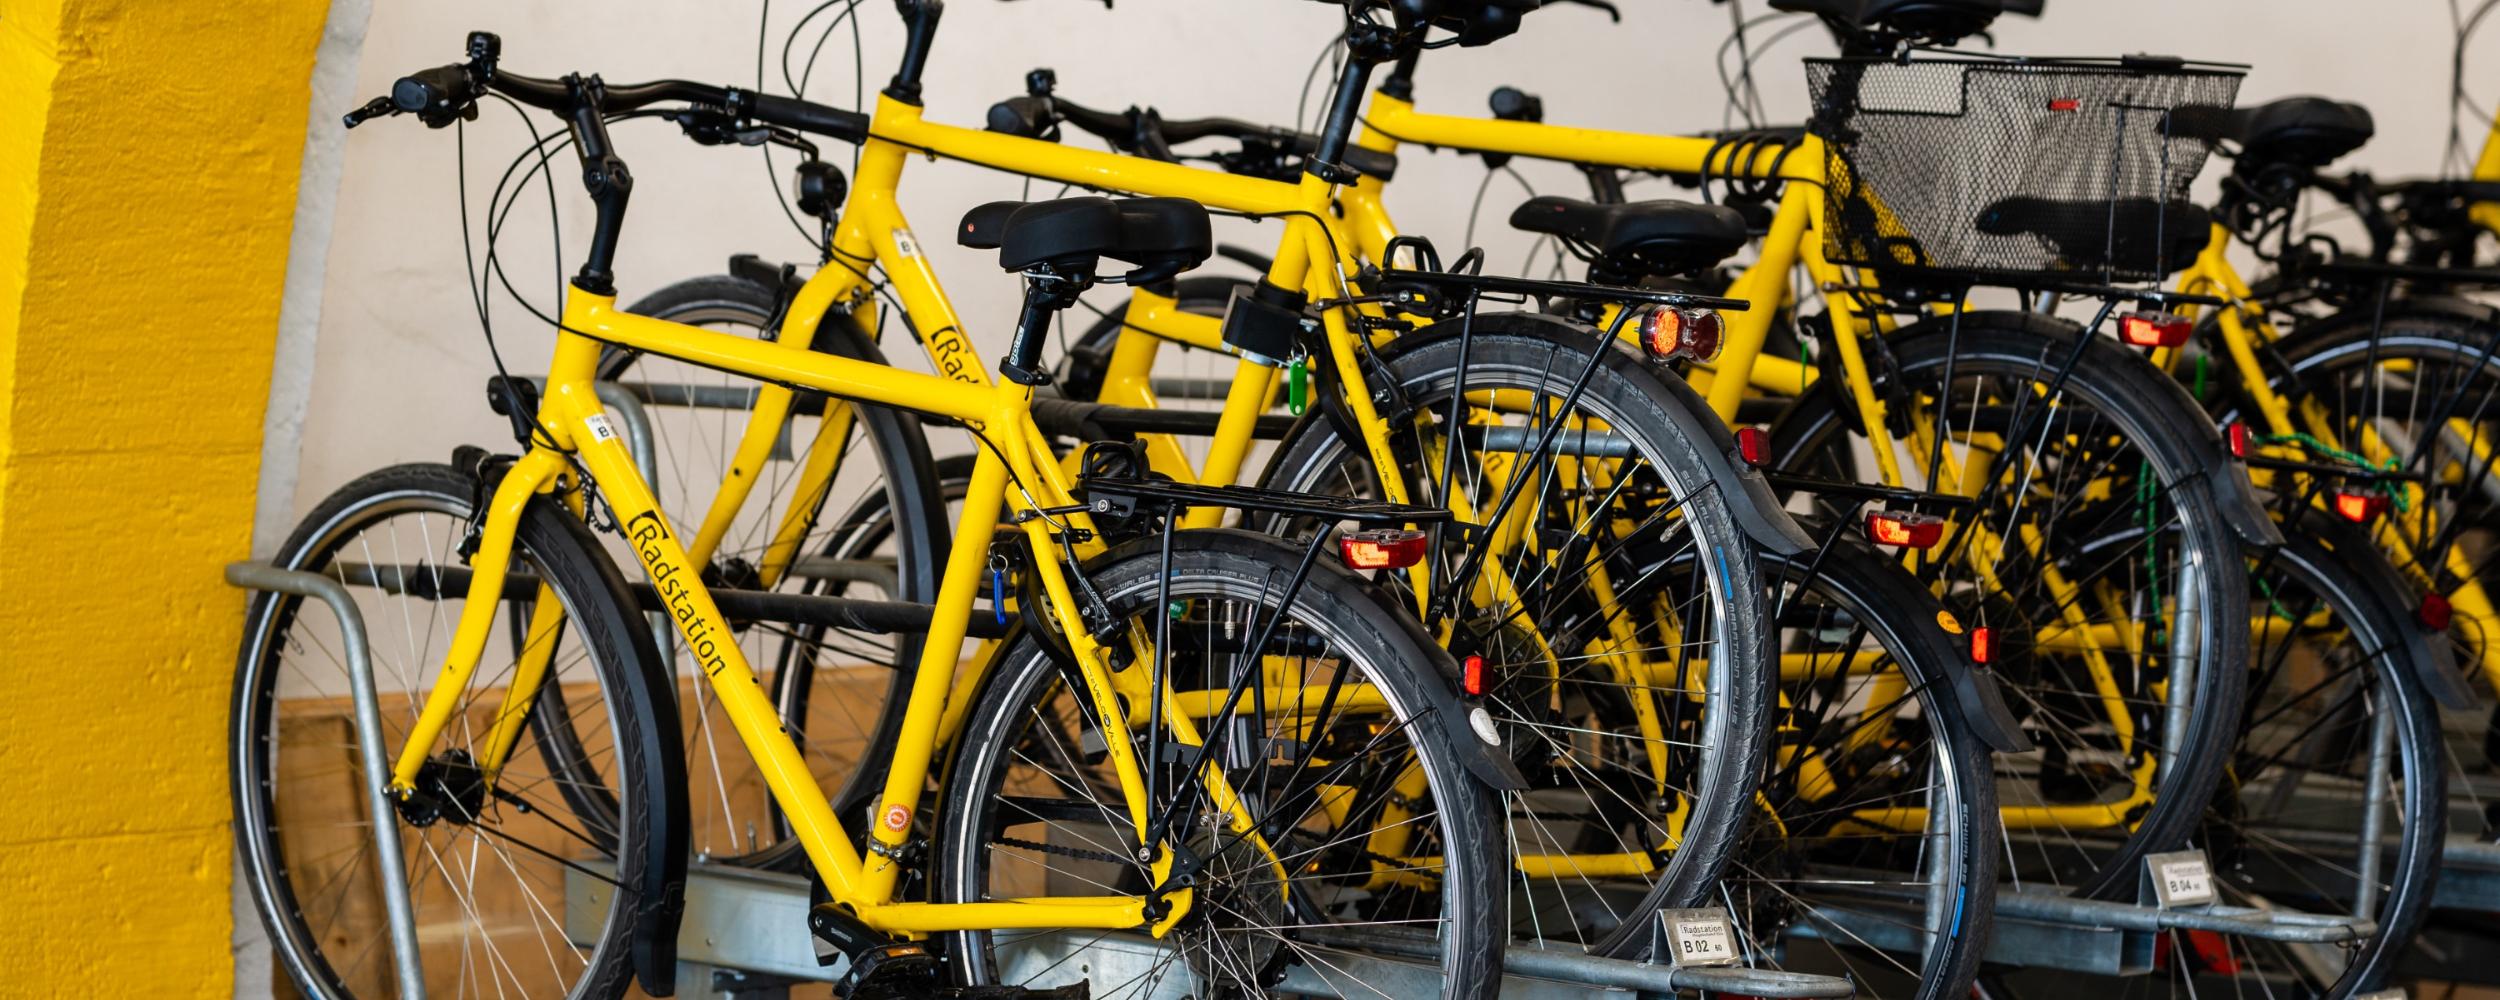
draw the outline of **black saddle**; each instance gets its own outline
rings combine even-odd
[[[1469,47],[1482,46],[1516,32],[1521,16],[1539,7],[1541,0],[1392,0],[1388,5],[1400,19],[1447,29],[1455,33],[1459,44]]]
[[[1077,197],[1039,202],[995,202],[976,207],[964,217],[957,237],[964,247],[999,250],[1001,267],[1012,272],[1043,268],[1064,276],[1091,279],[1100,258],[1108,257],[1135,266],[1125,280],[1133,284],[1152,283],[1197,266],[1210,256],[1214,247],[1205,207],[1187,199]]]
[[[2022,235],[2038,237],[2056,251],[2062,263],[2074,269],[2166,274],[2188,267],[2211,240],[2212,215],[2204,208],[2179,199],[2164,204],[2149,198],[2130,198],[2117,201],[2065,200],[2020,196],[2002,199],[1984,208],[1974,223],[1979,232],[1999,236]]]
[[[2038,14],[2038,3],[2007,4],[2002,0],[1772,0],[1770,6],[1775,10],[1826,15],[1860,28],[1883,28],[1906,35],[1948,37],[1963,37],[1984,29],[2011,6],[2019,13]]]
[[[2368,110],[2360,105],[2312,96],[2297,96],[2232,111],[2224,137],[2235,141],[2242,147],[2241,160],[2284,163],[2297,166],[2320,167],[2360,148],[2374,135],[2374,121]]]
[[[1616,278],[1679,274],[1711,267],[1743,247],[1751,237],[1742,214],[1725,206],[1666,200],[1609,205],[1555,196],[1539,196],[1521,205],[1511,216],[1510,225],[1522,231],[1550,235],[1589,247],[1597,256],[1598,272],[1613,271]]]

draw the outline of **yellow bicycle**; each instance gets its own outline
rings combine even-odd
[[[1815,135],[1673,137],[1424,113],[1412,103],[1415,58],[1390,72],[1364,111],[1358,146],[1388,155],[1413,147],[1540,158],[1617,170],[1742,183],[1761,192],[1758,252],[1728,280],[1698,274],[1748,239],[1743,218],[1674,202],[1603,204],[1545,197],[1522,207],[1513,222],[1580,249],[1599,272],[1683,279],[1671,287],[1720,289],[1753,307],[1728,317],[1719,359],[1691,372],[1714,412],[1732,422],[1754,392],[1808,401],[1772,430],[1767,461],[1803,478],[1781,482],[1872,505],[1865,522],[1880,540],[1906,547],[1958,620],[1987,625],[1998,655],[2020,664],[2006,689],[2038,750],[2000,759],[2003,826],[2027,845],[2012,859],[2023,878],[2102,895],[2132,895],[2143,853],[2186,840],[2220,779],[2250,642],[2245,575],[2215,569],[2239,564],[2241,546],[2280,539],[2209,419],[2145,357],[2047,316],[1964,310],[1943,315],[1882,295],[1872,267],[1842,267],[1827,254],[1837,195],[1832,155]],[[1150,388],[1151,340],[1191,342],[1179,320],[1190,305],[1141,289],[1108,334],[1122,335],[1104,356],[1103,399],[1129,402]],[[1387,181],[1368,175],[1337,197],[1337,211],[1365,254],[1384,254],[1397,231],[1380,199]],[[1805,358],[1770,354],[1775,327],[1807,329]],[[1800,320],[1791,287],[1796,275],[1825,308]],[[1126,119],[1075,110],[1064,120],[1102,122]],[[2139,70],[2114,64],[2080,70],[2124,76]]]
[[[1030,382],[917,374],[807,350],[820,310],[795,315],[774,344],[618,311],[610,272],[631,185],[605,118],[651,104],[683,102],[852,142],[869,139],[869,119],[830,108],[679,81],[612,87],[595,77],[529,78],[501,69],[496,38],[476,34],[467,61],[407,77],[357,118],[400,111],[446,126],[492,92],[565,118],[599,212],[594,238],[568,292],[543,395],[498,382],[528,446],[519,458],[388,469],[351,486],[308,518],[281,561],[388,597],[367,618],[401,627],[374,647],[397,644],[389,816],[325,815],[324,763],[339,759],[340,732],[293,720],[342,688],[326,634],[298,618],[295,598],[256,602],[237,676],[234,757],[238,839],[249,882],[287,970],[313,996],[378,995],[404,966],[381,954],[382,935],[352,932],[380,882],[403,879],[424,928],[417,972],[436,995],[618,996],[633,974],[654,994],[668,991],[686,812],[674,714],[639,607],[669,618],[833,900],[810,918],[816,933],[848,953],[861,988],[922,989],[937,975],[922,938],[955,933],[956,974],[977,983],[1006,974],[1032,931],[1128,932],[1164,941],[1160,972],[1242,992],[1357,990],[1326,957],[1366,927],[1386,924],[1437,943],[1447,996],[1491,996],[1506,921],[1495,799],[1484,778],[1507,773],[1443,650],[1346,567],[1264,536],[1218,529],[1156,532],[1157,542],[1106,547],[1100,525],[1114,509],[1177,523],[1193,507],[1240,507],[1377,524],[1437,523],[1447,512],[1064,472],[1033,422]],[[837,817],[734,639],[758,594],[713,587],[651,494],[593,386],[603,344],[700,363],[781,385],[957,421],[980,445],[972,486],[1006,502],[965,506],[936,605],[918,607],[929,637],[875,809]],[[1026,308],[1005,373],[1036,364],[1050,316],[1094,280],[1099,259],[1125,261],[1130,281],[1169,276],[1209,253],[1204,211],[1186,202],[1082,200],[985,207],[967,217],[963,237],[1027,276]],[[976,685],[952,683],[995,530],[1021,545],[1033,629],[1010,656]],[[941,714],[979,701],[946,769],[935,768]],[[634,554],[648,583],[628,586],[589,525]],[[397,838],[413,870],[377,870],[373,852],[380,837]],[[925,850],[937,876],[921,899],[902,893]],[[488,655],[507,615],[521,623],[510,649]],[[935,816],[923,796],[933,772],[946,784]],[[572,724],[546,727],[551,700]]]
[[[1036,424],[1057,441],[1136,440],[1146,469],[1188,484],[1236,481],[1254,441],[1285,429],[1263,411],[1298,394],[1320,422],[1356,443],[1343,467],[1365,470],[1377,500],[1421,499],[1501,527],[1457,546],[1441,565],[1481,573],[1480,583],[1458,588],[1418,567],[1398,585],[1456,656],[1481,658],[1490,683],[1512,682],[1516,695],[1489,705],[1521,767],[1541,784],[1509,799],[1531,912],[1578,913],[1553,939],[1622,954],[1648,949],[1650,912],[1708,901],[1762,765],[1772,683],[1754,548],[1813,551],[1691,393],[1636,352],[1611,345],[1582,323],[1472,309],[1465,291],[1395,292],[1383,286],[1328,207],[1349,189],[1314,170],[1282,179],[1242,177],[932,122],[899,82],[878,101],[857,172],[842,196],[808,207],[827,226],[826,264],[803,282],[760,267],[762,281],[699,280],[664,300],[687,320],[750,328],[774,341],[865,357],[884,332],[908,330],[942,373],[977,380],[983,372],[894,197],[913,153],[965,160],[1067,182],[1193,201],[1287,223],[1269,275],[1218,318],[1175,311],[1169,321],[1224,357],[1232,376],[1223,412],[1186,414],[1152,407],[1041,399]],[[843,476],[874,479],[865,431],[873,411],[768,385],[751,393],[701,384],[711,375],[625,348],[610,353],[601,370],[652,402],[717,398],[718,450],[677,449],[698,489],[728,470],[700,520],[679,525],[704,572],[757,590],[821,594],[834,575],[886,571],[912,587],[909,555],[879,568],[875,540],[917,516],[868,490],[860,506],[844,507]],[[877,667],[908,647],[830,624],[820,631],[752,628],[737,637],[752,659],[774,663],[765,683],[821,780],[846,780],[865,748],[890,744],[913,678]],[[753,775],[703,739],[719,709],[685,698],[699,848],[714,857],[770,865],[794,842]],[[1355,128],[1355,105],[1341,102],[1334,140],[1312,140],[1313,160],[1333,162]],[[1066,447],[1062,467],[1137,460],[1124,449]],[[933,13],[916,23],[905,67],[917,67],[936,31]],[[981,549],[985,580],[1012,580],[1015,560]],[[1365,21],[1383,52],[1406,44],[1407,28]],[[1350,66],[1340,89],[1359,101],[1374,56]],[[950,703],[938,729],[942,743],[962,729],[969,705]],[[1643,307],[1712,304],[1708,297],[1651,293]],[[790,317],[820,317],[812,340],[794,340]],[[835,801],[867,809],[881,781]],[[1187,455],[1184,433],[1209,439],[1204,456]],[[964,477],[957,496],[993,495]]]

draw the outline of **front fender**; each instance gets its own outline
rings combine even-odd
[[[1902,670],[1912,673],[1913,688],[1936,684],[1949,693],[1949,707],[1981,742],[2001,753],[2023,753],[2035,748],[2007,704],[1997,675],[1972,661],[1966,632],[1939,599],[1904,567],[1842,525],[1826,544],[1829,550],[1792,555],[1763,555],[1762,564],[1786,583],[1797,583],[1812,575],[1829,578],[1834,585],[1854,594],[1880,594],[1900,604],[1898,620],[1864,622],[1867,627],[1890,633],[1885,647],[1892,651]]]

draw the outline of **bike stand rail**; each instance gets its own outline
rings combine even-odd
[[[679,942],[679,996],[697,1000],[780,1000],[792,983],[837,981],[848,970],[842,965],[819,967],[805,921],[809,908],[808,885],[803,877],[696,863],[689,868]],[[1648,996],[1695,992],[1804,1000],[1854,997],[1854,983],[1834,977],[1742,968],[1685,968],[1528,947],[1512,947],[1505,955],[1501,996],[1508,1000],[1587,1000],[1602,993]],[[1102,995],[1132,1000],[1177,1000],[1190,995],[1190,976],[1171,974],[1181,957],[1169,942],[1127,932],[1045,931],[1000,937],[997,957],[1001,981],[1060,985],[1082,976]],[[1441,983],[1434,943],[1423,937],[1346,929],[1306,938],[1298,949],[1308,960],[1292,964],[1278,991],[1321,995],[1406,997],[1436,995]],[[567,868],[565,925],[578,936],[600,928],[614,887],[582,871]]]
[[[2444,843],[2433,905],[2443,908],[2500,913],[2500,843],[2493,843],[2472,836],[2452,834]]]
[[[2333,945],[2364,939],[2376,933],[2376,924],[2366,918],[2217,904],[2177,909],[2078,898],[2041,889],[1999,889],[1987,961],[2009,965],[2115,976],[2145,975],[2154,971],[2157,941],[2168,931],[2199,931],[2292,944]],[[1870,894],[1852,905],[1823,907],[1813,924],[1792,929],[1793,934],[1900,951],[1911,947],[1915,923],[1907,918],[1913,901]]]
[[[247,590],[319,600],[334,613],[341,635],[341,655],[347,666],[369,814],[376,817],[396,816],[396,805],[387,791],[390,773],[383,749],[385,739],[367,634],[360,611],[346,585],[330,577],[246,560],[228,565],[223,576],[229,584]],[[409,888],[402,877],[382,877],[382,886],[393,962],[402,1000],[424,1000],[426,994],[417,945],[417,930]],[[394,874],[407,871],[397,836],[375,837],[379,871]]]

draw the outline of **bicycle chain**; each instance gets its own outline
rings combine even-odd
[[[1132,864],[1133,859],[1111,853],[1025,840],[1003,836],[993,839],[995,844],[1005,847],[1026,849],[1067,858],[1123,865]]]

